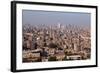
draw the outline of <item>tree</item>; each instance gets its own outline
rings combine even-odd
[[[50,43],[48,46],[48,47],[53,48],[57,48],[57,45],[53,43]]]
[[[49,57],[48,61],[57,61],[56,57],[55,56],[53,57]]]
[[[43,45],[45,48],[47,45],[46,41]]]
[[[64,61],[67,60],[66,55],[62,60]]]

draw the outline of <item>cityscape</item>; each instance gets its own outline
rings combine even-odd
[[[90,27],[86,27],[79,25],[67,24],[67,23],[65,24],[61,22],[57,22],[56,24],[52,24],[50,25],[46,24],[42,24],[42,23],[38,25],[34,24],[35,23],[31,24],[24,24],[22,27],[22,33],[23,31],[22,38],[22,59],[23,63],[32,62],[41,62],[58,61],[64,61],[81,60],[86,60],[91,58],[91,31]]]

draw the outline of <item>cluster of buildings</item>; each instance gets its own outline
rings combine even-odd
[[[23,49],[22,54],[23,58],[23,62],[39,62],[56,61],[60,61],[77,60],[83,60],[90,59],[91,57],[91,34],[89,29],[87,29],[71,25],[67,25],[65,26],[59,23],[56,25],[38,25],[40,26],[32,25],[24,25],[23,28]]]

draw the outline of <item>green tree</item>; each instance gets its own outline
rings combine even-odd
[[[53,57],[49,57],[48,61],[57,61],[56,57],[55,56]]]
[[[48,47],[53,48],[57,48],[57,45],[53,43],[50,43],[48,46]]]

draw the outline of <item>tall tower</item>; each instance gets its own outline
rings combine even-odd
[[[50,27],[50,37],[52,37],[52,24]]]
[[[61,29],[61,25],[62,24],[58,23],[58,28]]]

